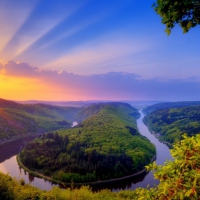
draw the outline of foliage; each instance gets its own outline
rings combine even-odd
[[[187,132],[188,136],[192,136],[198,133],[200,133],[200,106],[187,106],[189,107],[175,108],[159,110],[155,111],[150,114],[146,116],[145,115],[144,122],[148,125],[149,129],[158,134],[160,139],[166,141],[170,143],[174,143],[179,141],[182,139],[182,135]]]
[[[200,196],[200,136],[199,134],[190,138],[185,136],[184,137],[180,144],[176,144],[171,151],[174,161],[170,161],[166,162],[163,166],[157,166],[155,162],[147,167],[148,170],[154,170],[154,177],[161,181],[158,185],[150,189],[138,188],[135,190],[128,190],[116,192],[112,192],[108,190],[104,190],[94,193],[90,189],[89,187],[84,186],[79,189],[67,189],[63,190],[56,187],[49,191],[43,191],[28,184],[29,185],[24,184],[23,180],[19,180],[13,179],[8,175],[0,174],[0,199],[11,200],[22,200],[31,199],[52,200],[56,199],[63,200],[104,200],[102,199],[111,200],[181,200],[198,200]]]
[[[200,195],[200,134],[190,138],[184,135],[183,137],[184,139],[178,144],[174,145],[174,147],[171,151],[171,155],[176,160],[166,162],[164,166],[158,166],[154,163],[147,167],[148,169],[155,170],[154,177],[160,181],[160,183],[157,187],[155,193],[155,198],[160,199],[199,199]]]
[[[200,25],[200,4],[199,0],[185,0],[181,1],[163,0],[156,0],[156,1],[153,5],[153,7],[157,14],[159,14],[162,19],[162,23],[166,25],[166,31],[168,35],[170,34],[172,27],[173,29],[176,24],[179,24],[183,30],[183,34],[187,32],[193,27]]]
[[[83,111],[90,117],[82,122],[78,127],[65,130],[64,129],[53,133],[48,133],[35,140],[27,145],[20,155],[21,161],[30,169],[39,171],[40,173],[47,174],[55,179],[71,183],[72,178],[74,182],[88,182],[98,180],[103,180],[112,178],[116,178],[132,174],[144,169],[144,166],[150,162],[155,153],[155,149],[154,145],[150,143],[148,139],[140,135],[138,131],[135,118],[132,117],[135,109],[128,105],[119,103],[109,104],[100,104],[92,105]]]

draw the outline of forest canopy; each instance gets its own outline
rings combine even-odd
[[[174,143],[178,142],[182,139],[182,135],[186,132],[188,136],[193,136],[199,133],[200,133],[200,106],[185,106],[187,107],[177,108],[173,108],[163,109],[152,112],[148,115],[145,116],[144,121],[150,130],[154,132],[158,136],[160,140],[166,141],[170,143]]]

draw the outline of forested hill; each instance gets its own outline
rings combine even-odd
[[[0,142],[29,133],[42,133],[55,130],[62,128],[70,127],[75,118],[76,115],[82,108],[61,107],[42,104],[26,105],[21,104],[11,101],[0,99]]]
[[[184,101],[180,102],[165,102],[152,105],[148,106],[144,109],[143,110],[144,113],[146,114],[150,114],[151,112],[163,109],[174,108],[180,108],[188,106],[200,106],[200,101]]]
[[[19,156],[24,165],[30,169],[52,177],[55,180],[71,183],[72,179],[75,182],[88,182],[121,177],[135,173],[143,169],[151,160],[155,154],[155,146],[147,139],[139,134],[137,127],[135,115],[138,117],[138,112],[128,104],[118,103],[104,103],[91,106],[78,114],[80,115],[89,117],[80,123],[78,127],[45,134],[28,144]]]
[[[145,117],[144,120],[145,124],[149,127],[149,129],[156,133],[159,138],[170,143],[174,143],[179,141],[182,139],[182,135],[186,132],[188,136],[192,136],[197,134],[200,133],[200,106],[189,106],[187,107],[178,108],[174,108],[159,110],[155,111]]]
[[[141,116],[140,115],[137,109],[133,108],[130,104],[126,103],[116,102],[110,102],[106,103],[100,103],[94,104],[88,107],[84,108],[78,112],[76,116],[76,120],[81,122],[82,121],[86,119],[95,114],[96,114],[102,109],[109,105],[118,108],[119,113],[120,112],[124,112],[127,111],[129,115],[136,119],[137,119]]]

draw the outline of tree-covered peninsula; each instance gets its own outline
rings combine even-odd
[[[166,141],[170,143],[174,143],[178,142],[182,139],[182,135],[186,132],[188,136],[193,136],[199,133],[200,133],[200,106],[185,106],[187,107],[173,108],[163,109],[152,112],[149,115],[145,116],[144,121],[151,131],[152,131],[158,136],[160,140]]]
[[[136,118],[140,116],[136,109],[125,103],[107,103],[105,104],[99,103],[86,108],[79,113],[79,118],[86,119],[81,122],[77,127],[69,129],[65,129],[54,132],[50,132],[41,136],[30,143],[21,151],[19,158],[24,165],[31,170],[51,177],[52,179],[68,183],[81,183],[112,179],[130,175],[144,169],[144,166],[150,163],[155,154],[155,147],[149,140],[141,135],[138,131],[136,123]]]

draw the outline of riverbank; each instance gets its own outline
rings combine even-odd
[[[44,175],[38,172],[32,171],[23,165],[23,164],[20,159],[19,155],[16,156],[16,157],[18,165],[22,168],[25,169],[23,170],[36,177],[44,178],[42,179],[47,180],[53,183],[57,183],[64,186],[65,184],[63,182],[55,180],[50,177]]]
[[[92,182],[76,183],[73,183],[74,184],[73,185],[77,186],[86,185],[99,185],[109,183],[120,181],[132,178],[147,172],[145,168],[144,169],[138,172],[131,175],[126,176],[114,179],[105,180],[101,180]],[[42,178],[51,182],[59,184],[63,186],[68,186],[72,185],[72,184],[72,182],[68,183],[56,180],[48,176],[46,176],[40,173],[35,171],[31,171],[31,170],[24,166],[20,159],[19,155],[17,155],[17,161],[19,166],[25,170],[25,171],[34,176]],[[154,156],[149,164],[156,160],[156,155],[154,155]]]
[[[171,143],[161,140],[157,132],[156,134],[154,131],[150,130],[148,126],[147,126],[149,130],[149,132],[155,136],[161,143],[166,144],[169,148],[173,148],[173,145]]]
[[[143,119],[143,122],[147,127],[150,133],[156,137],[159,141],[160,142],[167,145],[169,148],[173,148],[173,145],[171,143],[164,141],[160,139],[160,134],[158,133],[156,133],[147,126],[149,125],[145,123]]]

